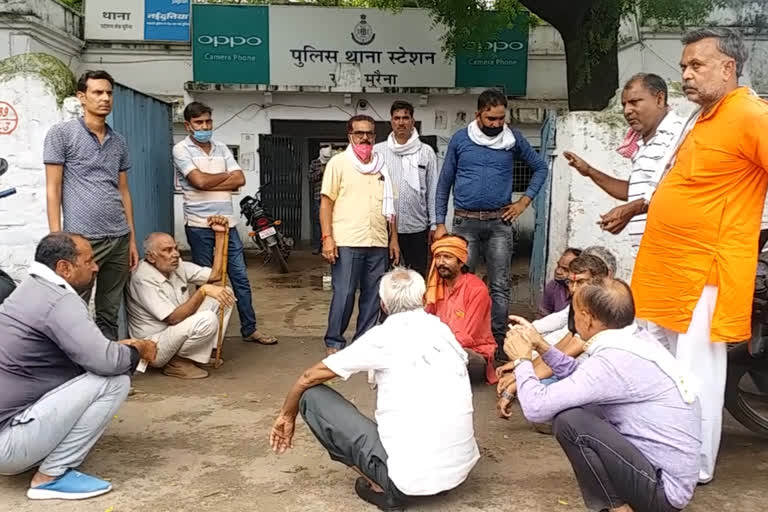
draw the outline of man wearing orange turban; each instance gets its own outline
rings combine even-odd
[[[469,357],[468,367],[470,378],[473,382],[486,381],[492,384],[498,380],[494,372],[493,359],[496,343],[491,331],[491,299],[487,288],[483,281],[473,274],[466,272],[466,264],[468,257],[468,242],[458,235],[446,235],[433,243],[431,247],[433,258],[427,282],[426,301],[426,311],[437,316],[450,328],[457,340],[466,351]]]

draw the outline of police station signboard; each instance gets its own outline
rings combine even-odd
[[[405,9],[397,13],[373,9],[278,5],[268,6],[247,6],[195,4],[193,8],[193,79],[198,82],[336,87],[346,79],[341,76],[354,67],[361,86],[370,89],[405,88],[502,87],[508,95],[525,95],[526,84],[528,35],[526,23],[520,23],[521,29],[505,29],[492,37],[467,43],[457,54],[455,59],[447,59],[442,48],[443,27],[434,24],[427,9]]]
[[[336,86],[339,64],[359,65],[363,87],[453,87],[455,79],[454,65],[445,58],[441,46],[442,31],[439,27],[431,28],[433,24],[426,10],[406,9],[397,14],[384,10],[285,6],[271,6],[270,11],[270,77],[273,84]]]
[[[108,40],[139,41],[144,40],[185,42],[189,40],[190,14],[190,0],[86,0],[85,5],[85,39],[90,40]]]

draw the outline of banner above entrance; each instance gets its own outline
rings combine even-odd
[[[495,36],[465,45],[452,60],[446,58],[441,46],[445,28],[434,24],[428,11],[423,9],[405,9],[397,13],[374,9],[342,8],[279,5],[269,6],[244,6],[205,4],[193,4],[193,76],[197,82],[323,87],[380,89],[408,88],[501,87],[509,95],[526,95],[528,34],[527,23],[521,23],[519,29],[505,29]]]
[[[335,86],[347,77],[339,76],[350,69],[357,71],[352,78],[364,87],[455,87],[455,66],[445,59],[441,47],[442,29],[431,28],[432,22],[426,10],[406,9],[397,14],[387,11],[368,9],[279,6],[271,6],[270,11],[270,76],[273,84]]]

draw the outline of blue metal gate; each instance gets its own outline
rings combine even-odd
[[[556,122],[557,117],[555,111],[547,111],[541,131],[541,144],[539,152],[543,159],[548,163],[550,171],[544,185],[535,199],[534,204],[536,214],[534,230],[533,245],[530,268],[530,297],[534,305],[539,303],[546,280],[546,275],[548,248],[549,222],[551,202],[551,191],[552,181],[551,174],[554,157],[553,152],[555,148]]]
[[[125,137],[129,150],[131,166],[127,176],[131,193],[134,221],[139,252],[143,256],[143,240],[151,232],[159,231],[174,234],[174,206],[172,149],[173,145],[172,124],[172,113],[170,104],[116,83],[113,90],[114,98],[113,109],[107,120],[111,127]],[[128,337],[126,311],[122,306],[119,317],[119,335],[121,339]]]
[[[132,165],[128,173],[128,180],[131,192],[137,241],[141,253],[143,240],[150,232],[159,231],[174,234],[173,174],[172,151],[173,143],[171,106],[167,103],[124,86],[115,83],[113,111],[107,119],[110,126],[125,137],[128,145]]]

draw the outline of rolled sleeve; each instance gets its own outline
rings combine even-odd
[[[189,151],[184,147],[182,142],[174,147],[172,152],[174,165],[179,172],[185,177],[193,170],[197,169],[197,167],[193,160],[193,158]]]
[[[199,266],[193,263],[185,261],[181,263],[187,281],[198,286],[208,283],[211,275],[212,268]]]
[[[379,326],[372,329],[362,336],[351,345],[325,358],[322,362],[332,371],[345,381],[355,373],[382,369],[386,367],[389,359],[389,353],[386,348],[378,339]]]

